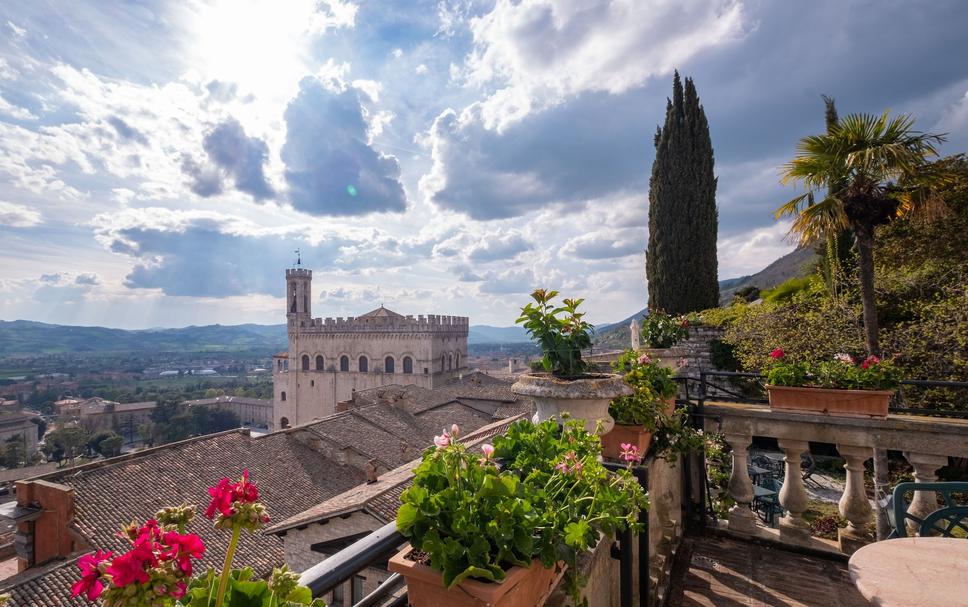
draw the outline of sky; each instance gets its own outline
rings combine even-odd
[[[922,2],[879,0],[792,2],[741,0],[339,0],[126,2],[0,1],[0,318],[127,328],[284,322],[284,272],[300,253],[303,266],[313,270],[313,316],[354,316],[383,304],[404,314],[465,314],[473,324],[511,325],[534,287],[559,288],[566,296],[583,297],[592,323],[614,322],[644,308],[649,174],[674,70],[694,79],[710,124],[718,181],[720,279],[752,274],[794,247],[771,211],[798,192],[778,184],[779,167],[793,155],[798,138],[823,131],[823,94],[835,97],[839,112],[912,112],[919,130],[948,133],[944,155],[968,150],[968,8],[962,0]]]

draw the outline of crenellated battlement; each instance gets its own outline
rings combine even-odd
[[[293,278],[305,278],[312,279],[312,270],[303,268],[294,268],[290,269],[285,269],[286,279]]]
[[[469,317],[442,315],[420,315],[416,317],[409,315],[405,316],[335,317],[313,318],[299,324],[298,329],[300,333],[339,333],[343,332],[364,333],[422,333],[455,332],[465,334],[469,331]]]

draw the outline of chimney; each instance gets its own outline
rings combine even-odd
[[[366,462],[364,467],[365,479],[367,484],[372,484],[377,482],[379,477],[377,460],[374,458]]]
[[[11,518],[16,522],[17,528],[15,542],[19,572],[34,566],[41,565],[55,558],[65,558],[80,548],[69,530],[69,525],[74,517],[74,489],[70,486],[41,480],[16,481],[17,506]]]

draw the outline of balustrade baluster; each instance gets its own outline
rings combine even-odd
[[[864,481],[864,462],[872,456],[872,449],[868,447],[844,445],[838,444],[836,449],[845,460],[846,478],[845,490],[839,502],[839,511],[849,523],[847,528],[838,530],[838,538],[841,550],[847,554],[851,554],[863,545],[874,540],[869,530],[873,511],[867,496]]]
[[[779,495],[779,499],[782,506],[788,513],[780,519],[779,528],[781,538],[797,543],[809,543],[810,535],[809,526],[804,520],[802,516],[807,506],[807,495],[801,474],[801,454],[807,451],[809,447],[809,442],[800,440],[782,439],[777,442],[785,455],[784,483]]]
[[[729,529],[745,533],[754,533],[756,529],[756,523],[750,505],[754,497],[752,480],[749,475],[748,466],[748,451],[752,438],[750,434],[734,434],[726,433],[725,439],[732,449],[732,467],[728,487],[729,496],[737,503],[729,510],[728,521]]]
[[[929,483],[937,481],[936,471],[941,467],[947,464],[948,460],[947,456],[942,456],[912,452],[903,452],[904,456],[914,469],[915,483]],[[907,511],[916,516],[923,518],[937,510],[937,497],[934,491],[915,491],[910,505]],[[917,533],[919,526],[908,519],[907,528],[909,536]]]

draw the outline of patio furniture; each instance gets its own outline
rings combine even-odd
[[[756,465],[750,464],[748,467],[748,472],[754,485],[761,483],[765,477],[772,475],[773,471],[770,469],[761,467]]]
[[[968,605],[968,543],[952,537],[904,537],[874,543],[861,547],[849,560],[849,570],[852,581],[863,596],[874,605],[881,607],[926,607]]]
[[[948,537],[968,537],[968,500],[965,496],[968,491],[968,482],[947,482],[925,483],[906,482],[897,484],[890,499],[893,503],[889,511],[889,517],[893,530],[890,538],[902,538],[915,534],[922,537],[936,535]],[[937,509],[937,493],[941,496],[945,506]],[[905,494],[910,492],[915,495],[909,503],[905,498]],[[956,493],[960,495],[961,500],[956,499]]]
[[[762,485],[753,485],[754,496],[752,506],[753,510],[759,515],[761,520],[766,524],[772,526],[775,524],[778,516],[782,516],[783,510],[779,502],[779,493],[783,483],[771,477],[767,477]]]

